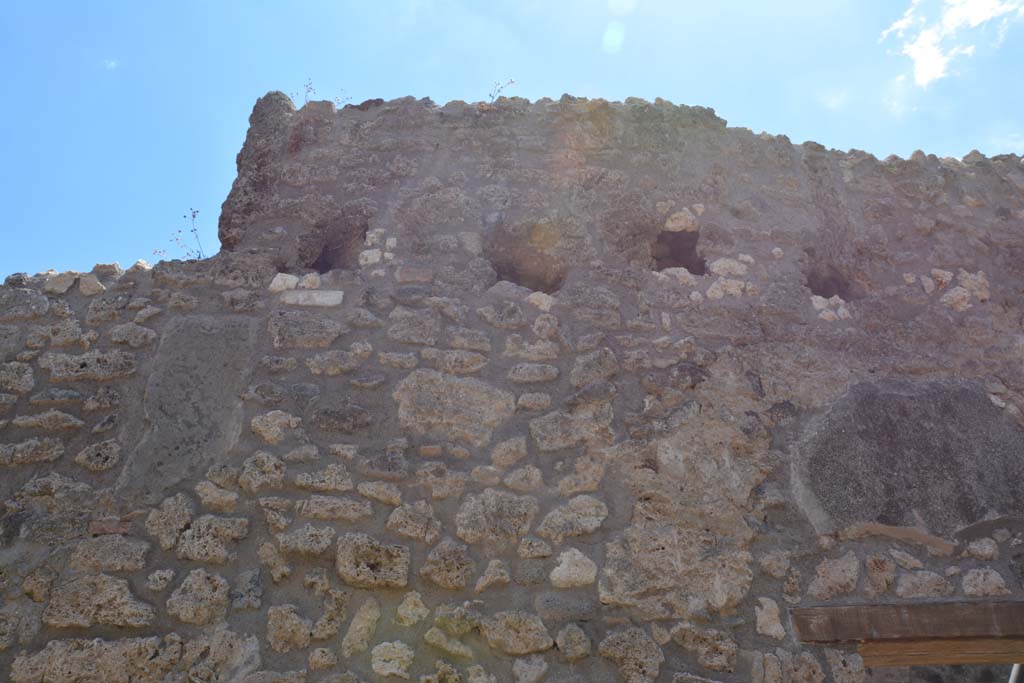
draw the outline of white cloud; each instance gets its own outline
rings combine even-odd
[[[1022,3],[1016,0],[946,0],[941,19],[942,26],[948,32],[954,32],[964,27],[975,28],[993,19],[1019,11],[1022,7]]]
[[[108,58],[103,60],[102,64],[104,69],[110,71],[114,70],[118,68],[119,64],[118,60],[112,58]]]
[[[942,34],[936,28],[929,28],[921,31],[914,40],[905,44],[901,53],[911,58],[913,65],[914,80],[917,85],[925,87],[932,82],[947,76],[949,64],[954,57],[961,55],[971,56],[975,49],[973,45],[961,46],[954,46],[947,49],[943,48]]]
[[[918,23],[917,11],[919,6],[924,0],[912,0],[911,4],[901,17],[900,19],[895,22],[882,33],[879,40],[880,42],[886,38],[890,33],[896,33],[897,37],[902,38],[907,30],[916,23]]]
[[[999,19],[999,33],[994,44],[999,45],[1004,38],[1010,21],[1024,17],[1024,0],[943,0],[938,6],[932,5],[936,12],[931,14],[924,9],[925,0],[911,0],[911,4],[901,17],[888,27],[880,36],[880,42],[893,35],[902,42],[900,53],[912,59],[914,83],[923,88],[949,74],[950,64],[956,57],[973,55],[977,47],[971,41],[977,39],[977,31],[991,22]]]

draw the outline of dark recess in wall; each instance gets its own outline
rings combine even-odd
[[[674,232],[663,231],[658,234],[651,249],[657,270],[682,267],[687,269],[692,275],[704,275],[706,271],[705,259],[701,256],[697,247],[700,233],[696,231]]]
[[[329,229],[325,231],[324,239],[316,258],[308,265],[322,274],[334,269],[351,269],[357,264],[358,252],[366,237],[368,225],[364,224],[353,230],[351,225],[338,229]]]
[[[562,258],[532,246],[525,235],[511,233],[502,229],[494,229],[485,235],[482,254],[487,258],[500,280],[506,280],[535,291],[553,294],[560,289],[568,273],[568,265]]]
[[[825,263],[816,263],[805,269],[804,274],[806,287],[814,294],[826,298],[837,295],[844,300],[849,301],[856,298],[853,285],[841,271],[833,265]]]

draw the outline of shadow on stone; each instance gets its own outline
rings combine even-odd
[[[659,271],[671,268],[685,268],[693,275],[704,275],[706,271],[705,259],[700,255],[697,247],[700,233],[696,231],[682,232],[671,232],[665,231],[659,233],[652,247],[652,256]]]

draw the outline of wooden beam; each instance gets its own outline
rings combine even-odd
[[[870,641],[862,644],[858,650],[866,667],[881,667],[970,664],[1008,664],[1024,662],[1024,638],[957,638],[951,639]]]
[[[947,602],[937,603],[832,606],[791,609],[791,619],[800,641],[811,643],[826,643],[860,641],[942,639],[959,638],[999,638],[1024,637],[1024,602]]]

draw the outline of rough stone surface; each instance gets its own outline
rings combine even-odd
[[[371,665],[374,673],[385,678],[391,676],[404,679],[410,679],[408,671],[414,659],[415,653],[413,649],[401,641],[392,641],[379,643],[371,650]]]
[[[585,631],[578,624],[567,624],[558,633],[555,639],[556,645],[563,657],[568,661],[573,662],[586,658],[591,652],[591,641]]]
[[[986,509],[999,509],[1008,514],[1022,514],[1024,502],[1015,497],[1001,497],[1003,489],[987,482],[1024,475],[1024,464],[1014,455],[1024,448],[1024,426],[994,404],[980,387],[964,382],[865,382],[854,387],[809,430],[799,452],[806,455],[806,480],[824,514],[819,525],[843,528],[859,521],[873,521],[889,525],[914,525],[916,519],[929,519],[928,531],[946,535],[980,518]],[[829,482],[844,482],[833,489],[820,488]],[[885,457],[889,453],[901,454],[894,460]]]
[[[242,517],[221,517],[213,515],[203,515],[195,520],[181,534],[177,547],[177,554],[180,559],[217,564],[223,564],[236,557],[235,543],[248,535],[249,519]]]
[[[222,618],[226,615],[229,599],[229,586],[227,581],[221,576],[207,572],[202,569],[195,569],[190,572],[171,595],[166,604],[168,614],[187,624],[204,625]]]
[[[395,390],[394,397],[398,403],[398,418],[403,427],[419,434],[428,434],[444,432],[473,446],[482,446],[490,441],[492,430],[514,413],[514,395],[475,379],[451,377],[431,370],[416,370],[403,380]]]
[[[435,517],[433,509],[427,501],[422,500],[409,504],[405,504],[395,508],[388,518],[386,528],[402,536],[419,540],[429,545],[433,544],[440,535],[442,526],[439,520]]]
[[[81,540],[75,547],[69,559],[69,566],[78,570],[96,572],[129,572],[141,570],[146,566],[146,556],[151,545],[144,540],[128,538],[118,534],[109,534]]]
[[[319,556],[328,554],[333,545],[336,532],[333,528],[316,526],[309,524],[305,525],[277,535],[278,547],[282,553],[293,553],[303,555]]]
[[[688,622],[682,622],[672,630],[672,639],[682,647],[694,654],[701,665],[709,670],[718,671],[731,671],[735,668],[738,652],[738,647],[736,643],[728,634],[716,629],[708,629],[700,627]]]
[[[558,588],[571,588],[588,585],[595,581],[597,574],[597,564],[577,549],[573,548],[561,553],[558,558],[558,564],[551,572],[549,576],[552,585]]]
[[[57,585],[52,591],[49,602],[42,615],[42,620],[46,625],[57,628],[86,628],[95,625],[107,625],[127,627],[142,627],[151,624],[156,615],[154,608],[133,595],[126,580],[103,574],[88,574]]]
[[[295,605],[285,604],[269,608],[267,614],[267,643],[276,652],[285,653],[297,649],[305,649],[311,641],[313,625],[310,620],[302,616]]]
[[[848,552],[841,558],[834,560],[824,560],[817,566],[815,576],[808,589],[811,596],[820,600],[828,600],[840,594],[849,593],[855,589],[859,575],[859,561],[854,553]]]
[[[168,323],[157,349],[153,372],[148,375],[142,407],[148,428],[127,460],[122,478],[125,491],[152,499],[188,476],[190,471],[202,471],[221,461],[222,455],[236,444],[241,435],[243,409],[235,397],[240,396],[251,366],[246,360],[253,350],[253,332],[251,322],[205,316],[184,316]],[[190,400],[183,404],[179,398],[188,395]]]
[[[980,538],[969,543],[964,553],[966,555],[982,561],[992,561],[998,558],[999,554],[999,548],[997,542],[991,538]],[[903,567],[908,569],[919,568],[921,567]]]
[[[661,666],[665,660],[663,653],[656,643],[640,628],[630,627],[623,630],[611,633],[599,644],[598,653],[615,664],[624,683],[652,683],[657,679]]]
[[[16,417],[10,422],[13,427],[26,430],[40,430],[48,432],[56,432],[62,430],[77,430],[84,426],[84,422],[67,413],[54,409],[41,413]]]
[[[862,657],[855,653],[845,653],[828,647],[825,651],[826,658],[836,683],[865,683],[867,676]]]
[[[344,292],[340,291],[300,291],[292,290],[283,292],[280,294],[280,301],[285,304],[312,307],[331,307],[340,306],[344,299]]]
[[[781,622],[779,607],[777,603],[770,598],[763,597],[758,599],[760,604],[755,607],[756,629],[759,634],[764,635],[777,640],[781,640],[785,638],[786,632],[784,627]]]
[[[382,543],[366,534],[342,534],[338,539],[336,558],[336,569],[339,577],[348,584],[358,588],[401,588],[407,586],[410,563],[410,554],[408,548],[402,545]]]
[[[571,499],[564,505],[553,510],[544,517],[537,529],[537,533],[542,537],[550,539],[556,543],[561,543],[565,538],[579,536],[591,533],[597,530],[608,514],[608,510],[603,502],[589,495],[582,495]]]
[[[396,623],[403,626],[413,626],[430,614],[430,610],[424,604],[421,596],[419,592],[413,591],[406,594],[402,601],[396,609]]]
[[[19,394],[29,393],[35,385],[35,381],[32,366],[25,363],[15,362],[6,363],[0,364],[0,390],[13,392]]]
[[[127,323],[115,327],[111,331],[110,335],[111,341],[117,344],[124,344],[134,349],[142,348],[151,344],[157,339],[157,333],[152,329],[133,323]]]
[[[360,606],[353,617],[342,641],[341,650],[344,657],[349,658],[356,654],[367,650],[381,616],[380,606],[376,599],[369,596]]]
[[[74,461],[83,468],[92,472],[100,472],[109,470],[117,466],[121,460],[121,445],[113,439],[88,446],[75,455]]]
[[[39,366],[50,371],[50,378],[53,382],[96,381],[110,381],[126,377],[135,373],[137,367],[135,355],[126,352],[118,351],[103,352],[91,351],[77,356],[60,353],[46,353],[39,359]]]
[[[31,654],[25,653],[15,659],[10,672],[12,683],[88,683],[101,680],[107,683],[158,683],[179,663],[182,648],[180,636],[172,633],[162,639],[158,637],[141,638],[52,640],[43,649]]]
[[[480,621],[481,634],[492,648],[509,655],[523,655],[546,650],[553,647],[554,643],[542,620],[535,615],[520,611],[508,611],[497,613]]]
[[[475,573],[476,565],[470,556],[466,545],[452,539],[444,539],[430,551],[420,570],[420,575],[428,579],[438,586],[451,590],[460,590],[466,587],[470,577]]]
[[[953,593],[953,586],[945,579],[935,572],[924,570],[919,570],[899,575],[896,584],[896,594],[901,598],[932,598],[945,596]]]
[[[145,522],[145,528],[150,535],[156,538],[162,550],[169,550],[174,548],[178,541],[181,533],[190,525],[194,512],[194,508],[190,499],[183,492],[162,500],[159,506],[150,511]]]
[[[44,315],[49,309],[49,301],[45,295],[35,290],[16,287],[4,287],[0,292],[0,322],[6,322],[32,319]]]
[[[971,569],[965,573],[962,579],[962,587],[964,594],[970,597],[985,597],[1010,595],[1010,591],[1004,579],[997,571],[990,569]]]
[[[1020,598],[1024,388],[1021,281],[1024,167],[1019,156],[877,158],[729,127],[710,110],[664,102],[501,98],[482,104],[406,98],[341,107],[315,101],[298,108],[277,92],[257,102],[220,223],[221,251],[209,259],[9,276],[0,287],[0,677],[22,683],[215,683],[355,683],[377,679],[400,641],[416,654],[398,669],[420,683],[533,681],[774,683],[1006,679],[999,668],[868,671],[853,653],[796,641],[785,614],[789,606]]]
[[[9,467],[44,462],[50,462],[60,459],[64,453],[64,448],[60,440],[49,438],[32,438],[19,443],[5,444],[0,444],[0,465]]]
[[[445,634],[443,630],[435,626],[427,630],[423,636],[423,641],[437,649],[452,657],[470,659],[473,657],[473,650],[456,639]]]
[[[327,348],[344,330],[344,326],[337,321],[319,314],[302,311],[279,311],[268,320],[268,329],[274,349],[306,349]]]
[[[272,454],[264,452],[258,452],[243,461],[241,473],[238,478],[238,484],[244,491],[250,494],[255,494],[267,489],[280,488],[284,481],[285,463]]]
[[[357,522],[372,516],[372,505],[367,501],[346,497],[314,495],[307,499],[299,502],[296,506],[296,511],[300,516],[312,519],[328,521]]]
[[[283,411],[275,410],[253,418],[250,423],[250,428],[260,439],[266,443],[274,445],[282,443],[292,430],[296,429],[301,423],[301,419]]]
[[[521,496],[491,488],[478,495],[467,494],[455,518],[458,537],[470,544],[479,543],[489,547],[504,547],[518,542],[529,530],[533,520],[539,511],[539,505],[536,499],[530,496]]]
[[[544,658],[538,655],[519,658],[514,661],[512,667],[513,679],[515,683],[537,683],[543,679],[549,668],[547,663]]]

